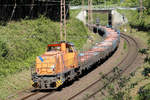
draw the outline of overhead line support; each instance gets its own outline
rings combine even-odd
[[[66,6],[65,2],[66,4],[65,0],[61,0],[60,5],[60,40],[62,41],[66,41]]]

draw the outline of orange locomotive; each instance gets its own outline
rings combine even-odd
[[[41,56],[39,56],[36,58],[35,71],[32,75],[32,79],[34,83],[33,86],[36,87],[44,89],[45,88],[56,88],[63,84],[64,80],[68,79],[72,77],[70,76],[67,77],[65,76],[61,77],[62,73],[63,72],[67,72],[67,70],[70,74],[70,69],[77,68],[78,66],[78,62],[77,53],[75,49],[73,44],[69,43],[62,42],[58,44],[49,44],[47,48],[47,51]],[[75,71],[71,72],[74,73],[74,72]],[[33,71],[34,71],[33,69],[32,73]],[[65,77],[65,79],[63,78]]]

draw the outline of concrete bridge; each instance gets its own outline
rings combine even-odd
[[[116,9],[93,9],[93,11],[92,9],[93,13],[97,13],[101,14],[105,13],[108,14],[108,25],[110,25],[114,27],[117,25],[127,24],[126,23],[128,22],[127,18],[123,15],[122,15],[119,13],[118,13]],[[81,11],[78,15],[77,18],[82,21],[86,24],[86,18],[88,11],[89,10],[83,10],[85,11]]]

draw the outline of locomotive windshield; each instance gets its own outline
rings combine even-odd
[[[51,46],[47,48],[47,51],[60,51],[61,50],[59,46]]]

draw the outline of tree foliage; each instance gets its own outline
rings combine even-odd
[[[147,14],[150,14],[150,0],[144,0],[144,2],[143,3],[146,9]]]
[[[70,0],[72,6],[73,5],[81,5],[82,4],[82,0]],[[99,4],[104,3],[105,0],[92,0],[92,2],[94,5],[98,5]],[[88,4],[88,0],[84,0],[84,3],[87,5]],[[107,0],[105,1],[109,1],[111,0]]]

